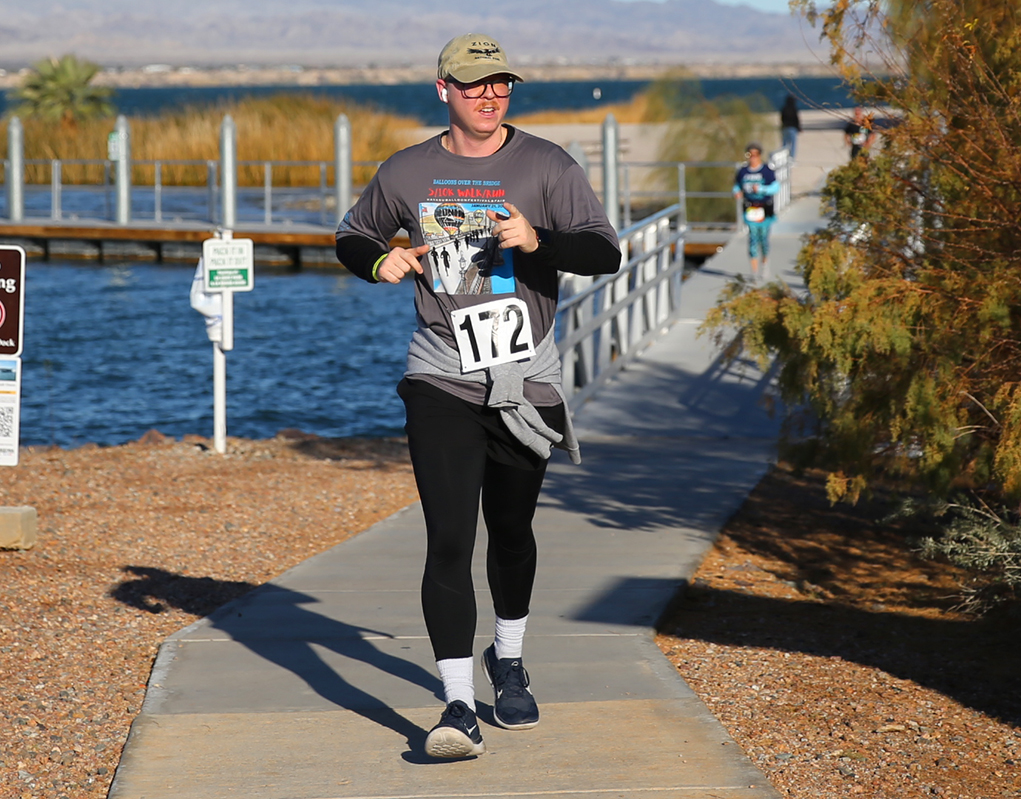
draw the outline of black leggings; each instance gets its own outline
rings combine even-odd
[[[536,544],[531,525],[547,463],[514,439],[499,418],[498,412],[460,399],[425,381],[404,379],[397,388],[407,410],[406,428],[414,471],[426,521],[427,553],[421,592],[426,625],[436,660],[471,657],[477,618],[476,604],[471,572],[480,497],[489,539],[487,554],[487,575],[496,615],[509,620],[527,616],[536,567]],[[548,425],[561,432],[564,425],[564,407],[537,408]]]

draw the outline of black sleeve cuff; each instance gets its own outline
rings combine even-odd
[[[374,283],[379,282],[372,276],[372,270],[379,258],[386,255],[388,251],[380,246],[379,243],[367,237],[358,235],[345,235],[336,240],[336,251],[337,257],[341,264],[355,275],[369,282]]]
[[[621,265],[621,253],[617,246],[601,234],[593,231],[559,232],[541,228],[535,228],[540,247],[532,255],[545,265],[560,271],[586,276],[602,274],[612,274],[618,271]]]

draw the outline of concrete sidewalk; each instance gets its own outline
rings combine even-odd
[[[778,424],[768,413],[770,382],[749,363],[722,365],[707,338],[696,338],[696,328],[728,279],[748,272],[744,238],[740,236],[684,284],[682,319],[576,415],[584,462],[578,468],[555,456],[535,522],[541,557],[525,652],[543,722],[534,730],[513,733],[491,725],[491,692],[477,667],[479,713],[489,753],[472,761],[431,761],[422,755],[424,738],[442,710],[441,690],[421,616],[418,591],[425,544],[420,508],[415,504],[170,637],[159,652],[142,712],[132,728],[110,795],[114,799],[324,799],[442,797],[668,797],[774,799],[778,796],[654,645],[652,626],[772,459]],[[798,201],[774,228],[772,262],[789,281],[800,234],[818,226],[817,198]],[[493,622],[481,559],[476,560],[480,615],[477,654],[490,642]]]

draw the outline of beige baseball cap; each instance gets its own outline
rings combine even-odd
[[[517,81],[523,81],[522,77],[510,68],[504,51],[494,37],[479,33],[468,33],[453,39],[445,45],[439,56],[437,74],[440,79],[452,78],[461,83],[472,83],[494,75],[503,74],[509,75]]]

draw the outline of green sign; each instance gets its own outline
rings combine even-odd
[[[254,286],[253,243],[251,239],[210,239],[203,242],[204,287],[207,292],[242,291],[251,291]]]

